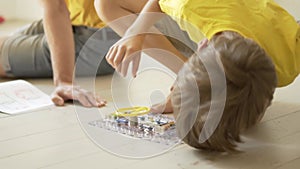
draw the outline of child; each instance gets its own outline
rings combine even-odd
[[[200,39],[197,33],[202,32],[208,39],[199,45],[199,53],[191,57],[181,70],[177,78],[171,97],[174,114],[179,125],[177,125],[178,134],[188,144],[196,148],[230,152],[235,150],[236,142],[240,141],[240,132],[256,124],[263,116],[267,107],[271,104],[275,88],[288,85],[297,77],[300,71],[300,28],[291,15],[271,0],[225,0],[221,1],[201,0],[189,0],[185,1],[175,0],[150,0],[145,6],[133,26],[146,28],[153,23],[154,19],[142,15],[147,12],[163,12],[175,18],[188,33],[191,39],[198,43]],[[202,131],[205,126],[205,122],[211,120],[216,112],[210,112],[212,105],[220,100],[212,97],[212,89],[220,84],[210,83],[210,76],[204,62],[207,58],[216,60],[215,69],[224,69],[226,80],[225,86],[226,98],[220,105],[224,104],[224,111],[216,128],[211,128]],[[121,55],[110,54],[106,57],[109,63],[114,67],[121,63],[137,62],[139,61],[130,57],[130,50]],[[126,42],[117,45],[129,50],[129,44],[142,44],[150,34],[134,36]],[[186,27],[185,21],[198,28],[198,32]],[[191,81],[195,81],[198,92],[191,90]],[[138,33],[134,27],[128,27],[128,31],[133,35]],[[129,4],[125,7],[119,4],[124,9],[132,11]],[[102,13],[104,19],[109,17],[109,13]],[[205,137],[205,140],[201,140],[201,131]],[[197,111],[195,119],[192,111]],[[199,102],[195,106],[195,101],[194,97]],[[140,50],[144,46],[139,46]],[[191,119],[196,122],[191,123]]]

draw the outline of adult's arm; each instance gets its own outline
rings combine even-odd
[[[44,28],[50,50],[52,63],[54,85],[57,86],[52,94],[52,100],[55,104],[60,106],[64,105],[64,102],[68,100],[77,100],[83,105],[88,107],[93,106],[101,106],[106,103],[99,98],[97,98],[92,95],[92,93],[80,88],[79,86],[73,87],[73,76],[75,60],[75,50],[72,29],[72,25],[69,16],[69,12],[66,5],[64,0],[40,0],[41,4],[44,9],[43,18],[44,22]]]

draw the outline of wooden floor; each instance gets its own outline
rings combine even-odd
[[[237,168],[262,168],[260,169],[270,168],[291,169],[299,167],[300,163],[300,113],[299,90],[300,78],[296,83],[288,88],[277,91],[275,101],[260,124],[246,133],[244,137],[245,144],[239,145],[244,152],[236,155],[223,155],[215,153],[199,152],[185,145],[180,145],[163,154],[151,158],[137,159],[123,158],[112,154],[103,150],[92,142],[84,133],[78,122],[74,106],[70,104],[65,107],[53,107],[29,113],[12,116],[0,114],[0,167],[5,169],[12,168],[100,168],[151,168],[155,167],[162,168],[226,168],[230,169]],[[51,84],[51,79],[37,79],[33,80],[28,80],[47,93],[51,93],[53,88]],[[104,82],[110,82],[111,76],[97,77],[97,83]],[[110,92],[109,88],[98,91],[107,97]],[[286,102],[284,97],[288,97]]]
[[[228,155],[198,151],[191,148],[184,144],[179,145],[168,151],[162,154],[148,158],[137,159],[120,157],[109,152],[96,145],[87,135],[81,127],[77,118],[76,110],[82,107],[70,103],[64,107],[53,107],[14,116],[0,114],[0,169],[33,169],[37,168],[54,169],[90,169],[94,168],[109,169],[151,169],[155,168],[174,169],[270,169],[299,169],[300,163],[300,77],[293,84],[285,88],[281,88],[276,91],[274,101],[260,124],[246,132],[243,137],[244,143],[239,146],[244,152],[233,155]],[[112,103],[112,93],[111,88],[112,76],[104,76],[96,78],[96,91]],[[33,84],[46,93],[50,94],[53,88],[51,79],[25,79]],[[159,78],[147,79],[152,81],[159,80]],[[90,87],[85,83],[80,84],[84,87]],[[0,82],[7,81],[7,79],[0,79]],[[170,85],[165,82],[165,86]]]

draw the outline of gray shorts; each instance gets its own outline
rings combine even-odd
[[[52,77],[52,70],[50,52],[49,47],[44,32],[42,20],[30,24],[17,32],[3,43],[2,49],[0,49],[0,62],[6,72],[7,76],[16,77]],[[76,75],[80,76],[101,75],[111,73],[115,70],[106,62],[105,56],[110,47],[120,39],[120,38],[111,28],[107,27],[101,29],[97,29],[84,26],[73,26],[73,31],[75,47],[76,69]],[[169,18],[157,22],[156,26],[163,34],[167,35],[169,39],[174,45],[178,49],[185,55],[188,56],[191,54],[191,50],[185,46],[197,46],[188,37],[188,36],[185,32],[181,31],[177,24]]]
[[[193,41],[190,38],[186,31],[181,30],[178,24],[170,17],[166,15],[154,25],[162,34],[164,34],[177,50],[181,52],[185,57],[190,57],[197,49],[197,44]]]
[[[42,20],[39,20],[23,28],[19,31],[15,33],[4,42],[0,54],[1,58],[0,62],[2,65],[8,76],[19,77],[48,77],[52,76],[52,70],[50,52],[44,31]],[[104,57],[109,48],[121,38],[111,29],[106,27],[100,30],[83,26],[73,26],[73,32],[75,48],[76,66],[76,75],[94,75],[95,71],[98,74],[107,74],[113,72],[114,70],[106,61]],[[97,36],[97,40],[89,40],[92,35]]]

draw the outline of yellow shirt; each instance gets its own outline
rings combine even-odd
[[[94,0],[65,0],[65,1],[70,12],[70,16],[72,23],[72,25],[81,25],[98,28],[101,28],[106,25],[99,19],[99,18],[95,10],[94,5]]]
[[[298,75],[300,71],[300,28],[292,16],[272,0],[160,0],[159,3],[162,11],[171,16],[176,20],[180,20],[179,25],[188,32],[192,40],[196,42],[200,42],[201,34],[199,37],[199,32],[201,32],[209,39],[215,34],[219,32],[228,30],[237,32],[242,35],[256,41],[268,54],[272,59],[275,66],[278,80],[278,87],[290,84]],[[190,25],[183,23],[188,22]],[[195,27],[198,29],[191,29]]]

